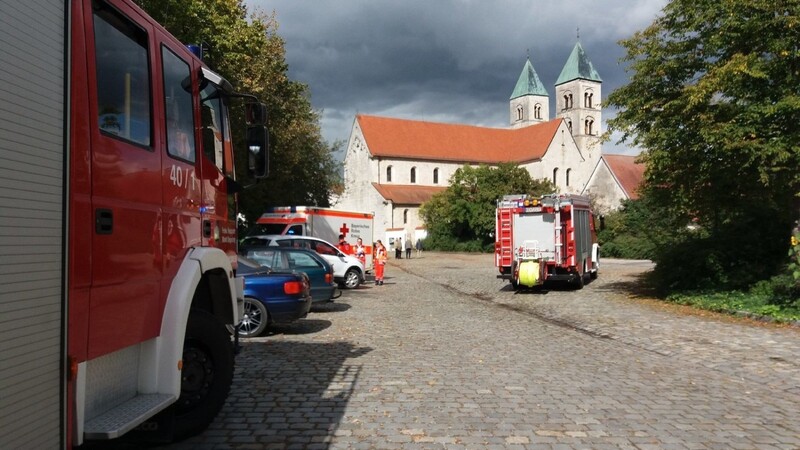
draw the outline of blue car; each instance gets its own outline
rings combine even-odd
[[[276,272],[288,272],[295,271],[305,273],[309,279],[312,299],[313,303],[329,302],[341,295],[337,285],[334,281],[333,268],[324,258],[314,251],[300,248],[288,247],[266,246],[261,245],[240,248],[240,255],[245,257],[271,269]]]
[[[271,323],[287,323],[306,317],[310,309],[312,300],[308,276],[302,272],[274,271],[256,262],[239,256],[237,273],[244,275],[244,313],[239,328],[239,335],[245,337],[254,337],[263,334]]]

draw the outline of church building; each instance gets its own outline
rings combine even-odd
[[[418,214],[420,205],[448,186],[449,180],[456,170],[464,166],[493,165],[510,161],[528,170],[534,179],[549,179],[564,193],[582,193],[600,159],[601,89],[602,80],[578,41],[569,56],[555,84],[555,116],[550,118],[550,96],[528,58],[509,99],[510,120],[507,129],[391,118],[360,114],[355,117],[344,158],[344,192],[333,206],[337,208],[375,213],[374,238],[390,243],[398,238],[415,242],[425,236],[424,224]]]

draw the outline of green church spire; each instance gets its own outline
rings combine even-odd
[[[557,79],[556,86],[576,79],[582,79],[599,82],[603,82],[598,73],[594,68],[591,62],[579,42],[577,42],[565,65],[562,70],[560,75]]]
[[[514,99],[526,95],[531,95],[548,96],[547,92],[532,65],[529,58],[525,64],[514,89],[511,95],[510,99]]]

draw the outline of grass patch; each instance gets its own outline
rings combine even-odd
[[[752,292],[730,291],[732,292],[692,292],[674,293],[665,298],[668,302],[695,307],[716,312],[741,315],[740,314],[767,317],[777,322],[800,322],[800,309],[794,304],[775,304],[775,298],[770,295]]]

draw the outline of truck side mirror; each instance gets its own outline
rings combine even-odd
[[[267,121],[267,111],[265,103],[247,103],[245,106],[245,120],[247,125],[266,125]]]
[[[246,143],[248,151],[249,161],[249,173],[255,178],[267,178],[269,170],[269,141],[266,126],[262,125],[248,126],[246,133]]]

